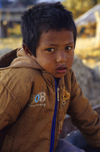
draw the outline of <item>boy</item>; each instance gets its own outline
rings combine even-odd
[[[100,147],[100,121],[97,113],[93,111],[88,101],[84,96],[76,80],[73,72],[71,68],[74,58],[74,50],[76,39],[77,34],[75,24],[73,20],[71,12],[67,11],[59,2],[57,3],[44,3],[38,4],[24,13],[22,17],[22,23],[21,27],[23,40],[23,48],[17,50],[17,57],[13,61],[8,58],[9,62],[6,63],[10,66],[3,68],[1,68],[0,73],[0,131],[7,126],[10,126],[6,129],[8,130],[2,147],[0,152],[8,152],[6,151],[16,152],[69,152],[73,151],[82,152],[84,151],[68,143],[61,139],[58,140],[59,136],[66,113],[70,115],[74,124],[79,128],[90,145],[96,147]],[[2,63],[4,64],[6,56],[10,57],[10,53],[1,59]],[[16,50],[12,52],[16,57]]]

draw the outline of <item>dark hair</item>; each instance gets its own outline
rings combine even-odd
[[[76,42],[76,38],[77,32],[75,24],[73,20],[72,13],[64,8],[64,6],[59,2],[54,3],[50,3],[44,2],[46,3],[40,3],[34,6],[28,10],[24,12],[23,16],[22,14],[22,19],[21,28],[23,40],[23,44],[26,44],[27,46],[30,50],[33,55],[36,56],[36,49],[38,45],[40,37],[43,32],[48,32],[50,30],[56,30],[61,31],[59,30],[65,29],[73,32],[74,39],[74,43]]]

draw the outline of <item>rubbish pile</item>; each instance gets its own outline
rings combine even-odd
[[[81,87],[84,94],[88,99],[91,105],[94,106],[100,104],[100,72],[98,67],[96,67],[93,69],[91,69],[83,64],[81,59],[79,59],[75,54],[74,62],[72,68],[73,70],[77,80],[80,86]]]

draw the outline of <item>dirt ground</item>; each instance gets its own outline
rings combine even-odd
[[[75,57],[73,65],[73,67],[72,67],[78,82],[80,85],[82,89],[84,94],[89,100],[92,106],[94,106],[100,104],[100,48],[96,48],[95,45],[95,39],[90,37],[91,38],[77,38],[76,46],[75,51]],[[0,39],[0,57],[4,55],[6,53],[13,49],[18,48],[16,47],[21,47],[22,41],[22,39],[20,38],[11,38],[7,39]]]

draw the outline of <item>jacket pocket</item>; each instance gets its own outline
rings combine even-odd
[[[12,145],[13,143],[14,137],[10,136],[11,135],[6,135],[4,143],[1,151],[0,152],[11,152]]]

